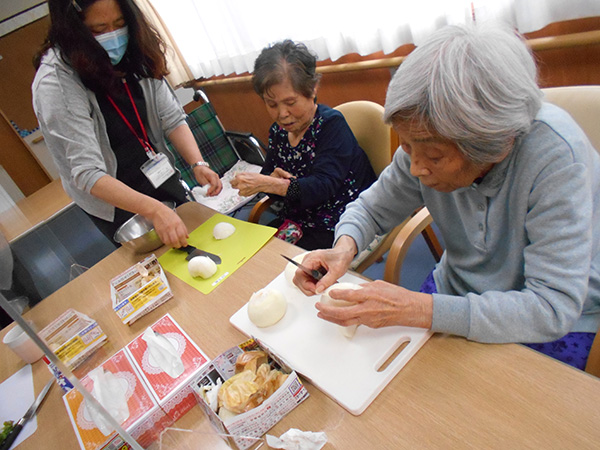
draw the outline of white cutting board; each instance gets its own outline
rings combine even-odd
[[[230,322],[239,330],[249,336],[257,338],[276,355],[293,369],[308,379],[321,390],[354,415],[361,414],[433,333],[423,329],[397,326],[375,329],[359,326],[353,338],[349,339],[343,336],[337,325],[318,318],[315,304],[321,296],[308,297],[288,282],[282,273],[264,288],[278,289],[284,294],[288,302],[286,315],[276,324],[267,328],[258,328],[248,319],[246,304],[230,318]],[[397,348],[407,341],[411,341],[383,371],[377,371]],[[338,281],[362,284],[365,280],[347,273]]]

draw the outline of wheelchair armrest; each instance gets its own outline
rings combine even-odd
[[[202,89],[195,89],[194,92],[193,96],[193,100],[197,102],[201,100],[205,103],[210,103],[210,102],[207,96]]]

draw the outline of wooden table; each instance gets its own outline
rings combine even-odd
[[[311,396],[269,431],[277,437],[292,427],[309,431],[325,431],[329,439],[325,449],[501,448],[564,449],[596,449],[600,444],[600,380],[519,345],[487,345],[439,334],[433,336],[360,416],[353,416],[309,383],[305,383]],[[294,256],[302,250],[273,238],[252,258],[209,295],[204,295],[173,276],[167,274],[175,297],[129,327],[122,324],[110,307],[109,279],[143,258],[121,248],[43,301],[26,315],[42,328],[70,306],[95,318],[109,337],[109,342],[85,364],[87,370],[103,361],[168,312],[211,358],[244,340],[245,336],[229,324],[229,319],[248,299],[251,293],[263,287],[284,269],[286,263],[278,254]],[[38,431],[22,443],[19,449],[77,449],[78,445],[58,389],[54,388],[38,416]],[[213,213],[201,205],[188,203],[177,210],[191,230],[195,229]],[[22,362],[5,347],[0,352],[0,380],[4,380],[23,366]],[[212,431],[198,406],[176,423],[176,427]],[[161,447],[183,449],[216,448],[199,435],[186,433],[189,443]],[[41,360],[33,365],[34,381],[36,394],[51,375]],[[161,255],[167,249],[161,248],[155,254]]]
[[[19,201],[15,206],[0,214],[0,230],[8,242],[12,242],[27,233],[51,219],[73,204],[73,200],[65,193],[60,180],[58,178],[26,198]]]

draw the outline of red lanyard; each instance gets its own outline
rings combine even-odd
[[[124,122],[140,143],[150,159],[152,157],[156,154],[154,150],[149,142],[147,133],[139,114],[138,110],[134,101],[127,83],[125,79],[123,79],[123,83],[127,92],[132,105],[139,123],[141,129],[143,134],[143,139],[140,137],[131,124],[127,119],[121,110],[110,96],[107,96],[109,101],[113,106]]]

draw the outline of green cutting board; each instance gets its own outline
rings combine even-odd
[[[222,261],[217,267],[217,271],[211,278],[191,277],[188,270],[187,252],[175,249],[171,249],[158,258],[161,265],[164,269],[203,293],[208,294],[253,256],[276,232],[276,228],[250,223],[220,214],[216,214],[189,234],[188,243],[196,248],[219,255]],[[213,237],[213,227],[220,222],[228,222],[236,228],[234,233],[226,239],[218,240]]]

